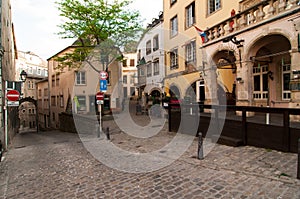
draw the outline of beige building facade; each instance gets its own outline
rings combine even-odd
[[[300,7],[297,1],[292,0],[284,1],[280,0],[254,1],[245,0],[235,1],[209,0],[203,1],[197,0],[191,1],[171,0],[164,0],[164,27],[169,30],[169,34],[165,36],[165,48],[170,51],[166,55],[166,74],[165,83],[174,95],[181,99],[188,96],[197,101],[202,101],[207,104],[214,103],[221,103],[253,106],[298,107],[300,98],[299,93],[299,70],[300,66],[299,55],[299,27],[300,19],[299,15]],[[195,26],[200,30],[196,30]],[[224,102],[224,98],[228,100]]]
[[[48,116],[41,116],[39,120],[43,120],[47,117],[49,121],[42,121],[43,123],[47,123],[50,128],[60,128],[60,120],[59,118],[61,113],[86,114],[95,114],[96,112],[97,106],[95,97],[96,93],[100,91],[100,77],[99,72],[102,71],[103,66],[96,61],[88,62],[95,67],[91,67],[88,63],[84,62],[81,67],[75,69],[68,68],[58,69],[59,62],[57,61],[57,57],[60,57],[67,53],[72,51],[77,46],[70,46],[48,59],[48,103],[44,102],[49,106],[49,112]],[[107,87],[104,97],[103,112],[106,113],[116,110],[120,108],[120,102],[119,98],[121,89],[120,82],[121,69],[119,62],[115,61],[108,65],[107,74],[108,72]],[[39,91],[42,97],[46,97],[46,92],[44,87],[44,95],[42,86]]]

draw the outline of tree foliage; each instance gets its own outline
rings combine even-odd
[[[73,50],[62,57],[57,58],[60,68],[68,67],[78,68],[82,62],[86,62],[97,71],[100,69],[93,65],[91,60],[97,59],[107,67],[111,62],[121,57],[121,50],[130,43],[136,40],[141,30],[141,22],[139,12],[128,9],[128,6],[133,2],[129,0],[61,0],[56,2],[60,15],[66,20],[58,26],[62,29],[58,34],[62,36],[62,38],[73,38],[78,40],[72,45]]]

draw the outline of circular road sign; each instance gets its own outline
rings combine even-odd
[[[100,79],[105,80],[108,78],[108,73],[105,71],[101,71],[100,74]]]
[[[104,100],[104,93],[102,92],[98,92],[96,95],[96,99],[99,100]]]
[[[20,94],[17,90],[9,90],[7,93],[7,99],[10,101],[15,101],[19,100]]]

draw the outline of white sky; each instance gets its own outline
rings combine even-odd
[[[14,26],[16,39],[17,49],[23,51],[31,51],[33,52],[45,60],[68,46],[72,44],[73,40],[60,39],[59,35],[55,34],[60,31],[58,27],[60,23],[61,18],[59,17],[59,13],[56,7],[55,0],[11,0],[12,14],[12,18]],[[153,18],[157,18],[160,11],[162,11],[163,4],[163,0],[134,0],[133,8],[140,11],[142,19],[145,19],[144,26],[151,22]]]

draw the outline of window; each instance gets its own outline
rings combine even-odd
[[[176,16],[172,18],[170,22],[171,28],[170,26],[171,32],[171,37],[175,36],[176,34],[177,36],[178,30],[178,21],[177,16]]]
[[[47,97],[48,95],[48,88],[44,88],[44,97]]]
[[[153,51],[155,51],[159,49],[159,42],[158,35],[156,35],[155,37],[154,35],[153,42]]]
[[[127,59],[124,59],[123,62],[123,67],[127,67]]]
[[[178,67],[178,49],[175,49],[171,51],[170,54],[170,68],[173,69],[177,69]]]
[[[130,65],[131,67],[135,66],[135,59],[130,59]]]
[[[123,84],[127,84],[127,75],[123,75]]]
[[[185,10],[186,14],[186,28],[188,28],[192,26],[195,22],[195,2],[192,3],[188,6],[187,6]]]
[[[140,67],[139,70],[139,74],[140,76],[144,76],[145,74],[144,67]]]
[[[77,96],[77,103],[76,104],[78,112],[79,111],[85,111],[86,109],[86,97],[84,96]]]
[[[196,45],[195,41],[194,41],[190,42],[190,43],[186,45],[186,63],[192,63],[190,62],[195,63],[196,61]]]
[[[150,40],[146,42],[146,55],[150,54],[151,52],[151,41]]]
[[[156,59],[153,63],[154,75],[159,75],[159,59]]]
[[[152,66],[151,62],[148,62],[146,68],[147,66],[147,77],[151,77],[152,75]]]
[[[63,95],[60,95],[60,107],[64,107],[64,99]]]
[[[76,85],[85,85],[86,84],[86,80],[85,73],[84,71],[78,71],[74,74],[76,74]]]
[[[208,0],[208,14],[210,14],[220,9],[221,7],[221,0]]]
[[[266,65],[260,66],[259,62],[258,65],[254,66],[253,69],[253,78],[254,86],[253,84],[254,91],[253,95],[254,99],[267,99],[268,97],[268,65]]]
[[[42,90],[40,88],[38,91],[38,96],[41,97],[42,95]]]
[[[286,65],[282,65],[282,99],[285,100],[289,100],[291,98],[290,83],[291,77],[291,73],[290,64],[284,64]]]
[[[56,81],[56,86],[59,86],[59,78],[57,78]]]
[[[56,106],[56,96],[51,96],[51,106]]]
[[[38,75],[41,75],[41,69],[38,69],[37,72]]]
[[[170,4],[171,6],[177,2],[177,0],[170,0]]]

